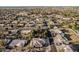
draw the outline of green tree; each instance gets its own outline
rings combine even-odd
[[[2,40],[0,40],[0,47],[5,46],[6,42]]]

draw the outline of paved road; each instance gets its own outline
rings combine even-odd
[[[49,39],[48,42],[49,44],[47,48],[46,46],[46,52],[56,52],[56,49],[54,44],[50,44],[52,43],[50,42],[54,40],[52,39],[53,40]],[[45,20],[45,22],[44,25],[45,23],[47,30],[49,28],[47,22]],[[52,37],[50,30],[49,31],[49,37]]]

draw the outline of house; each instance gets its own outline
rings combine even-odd
[[[13,23],[11,24],[17,24],[19,22],[16,20],[11,22]]]
[[[21,35],[25,35],[31,32],[31,30],[21,30]]]
[[[20,15],[19,16],[21,15],[24,16],[28,16],[28,14],[29,12],[22,11],[24,12],[20,12],[16,15]]]
[[[31,46],[36,48],[40,48],[49,44],[49,40],[48,39],[38,38],[33,38],[30,44]]]
[[[17,34],[18,30],[17,29],[13,29],[8,31],[10,35],[11,34]]]
[[[54,17],[62,19],[64,17],[61,15],[57,15]]]
[[[76,21],[79,26],[79,20]]]
[[[16,40],[18,39],[14,40],[9,44],[9,47],[13,47],[11,48],[18,47],[24,47],[25,44],[27,44],[27,40]]]
[[[5,24],[0,24],[0,27],[3,27],[4,25]]]
[[[61,34],[63,32],[59,29],[57,29],[59,28],[55,26],[54,28],[54,32],[57,33]]]
[[[79,30],[79,20],[76,21],[76,23]]]
[[[69,17],[63,17],[63,20],[67,20],[67,21],[72,19]]]

